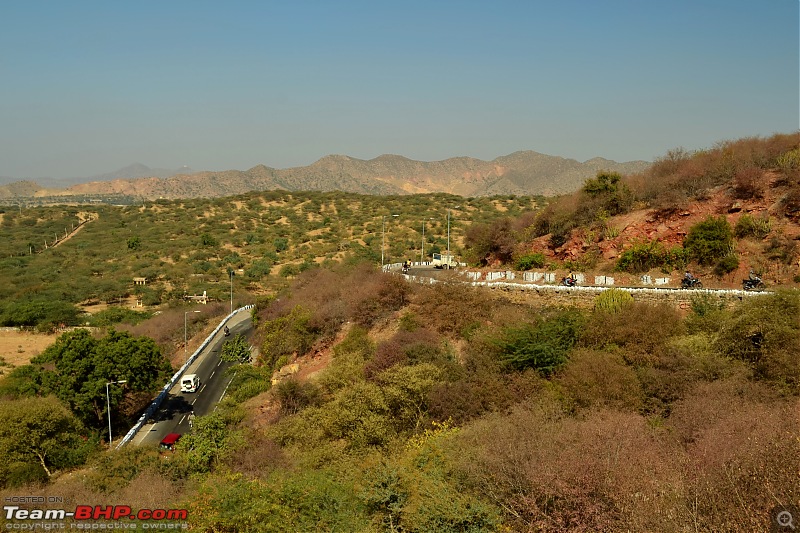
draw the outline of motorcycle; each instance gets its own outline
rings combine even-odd
[[[702,283],[698,278],[695,277],[691,278],[683,278],[681,284],[681,288],[685,289],[696,288],[700,289],[704,287]]]
[[[764,283],[760,278],[753,279],[743,279],[743,290],[747,291],[754,290],[760,290],[766,288]]]
[[[563,286],[572,287],[577,286],[577,281],[575,278],[571,277],[563,277],[561,281],[561,285]]]
[[[227,337],[230,335],[230,331],[228,327],[226,325],[224,328],[224,336]]]

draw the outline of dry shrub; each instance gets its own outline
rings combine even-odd
[[[376,274],[360,283],[353,283],[352,288],[346,295],[350,305],[350,316],[352,320],[361,325],[367,327],[372,325],[379,320],[404,307],[407,303],[411,288],[409,284],[402,277],[385,274]]]
[[[467,287],[461,284],[438,283],[433,285],[421,288],[417,302],[417,314],[428,327],[443,334],[454,334],[464,336],[468,336],[470,332],[488,321],[493,315],[493,311],[496,306],[494,301],[488,291]]]
[[[578,408],[585,409],[589,408],[598,409],[604,408],[635,411],[641,408],[643,392],[635,371],[623,361],[619,355],[585,349],[573,351],[570,355],[570,360],[556,380],[564,387],[565,394],[570,397]]]
[[[267,321],[288,315],[298,304],[305,309],[313,310],[308,324],[309,328],[320,333],[321,337],[327,339],[332,338],[347,318],[347,307],[342,298],[342,292],[346,279],[342,274],[323,269],[311,269],[300,274],[292,285],[290,292],[273,301],[267,306],[259,311],[259,318]]]
[[[353,266],[346,266],[335,270],[313,269],[300,274],[287,292],[258,311],[260,321],[270,321],[288,315],[298,305],[304,309],[310,310],[310,317],[306,326],[320,342],[327,343],[332,341],[345,322],[351,320],[363,326],[370,326],[378,320],[405,306],[412,289],[410,285],[401,277],[381,273],[372,265],[364,263]]]
[[[372,379],[385,370],[399,364],[404,364],[409,361],[409,355],[413,355],[413,352],[422,350],[431,351],[438,351],[441,340],[438,334],[426,329],[417,329],[413,331],[400,330],[391,338],[377,345],[375,356],[365,365],[364,372],[367,379]],[[431,361],[411,361],[412,363],[419,362],[433,362]]]
[[[460,467],[470,482],[506,511],[509,525],[514,531],[573,532],[604,531],[680,531],[687,524],[680,492],[680,477],[671,458],[675,445],[654,432],[642,417],[632,413],[594,412],[582,420],[564,417],[549,403],[515,408],[509,415],[489,417],[463,430],[457,453],[460,458]]]
[[[450,420],[458,426],[485,413],[496,411],[501,412],[540,393],[547,384],[536,371],[530,371],[504,375],[498,374],[471,375],[458,381],[438,383],[428,394],[428,414],[435,420],[442,422]]]
[[[258,478],[263,479],[277,469],[288,465],[288,460],[282,449],[277,443],[260,432],[251,429],[245,437],[246,446],[226,456],[224,462],[231,470],[253,479]]]
[[[638,200],[644,201],[657,210],[670,207],[672,205],[683,206],[686,198],[702,198],[710,188],[728,183],[743,172],[750,173],[749,169],[760,170],[778,167],[778,159],[781,155],[798,146],[799,134],[777,134],[765,139],[752,137],[720,142],[710,149],[691,153],[681,148],[669,151],[664,157],[657,159],[644,175],[628,181]],[[743,184],[752,180],[747,174],[742,176]],[[754,185],[761,190],[760,177],[759,183]],[[744,188],[740,194],[745,194]]]
[[[779,505],[796,504],[800,496],[800,428],[799,401],[769,401],[770,392],[763,387],[734,380],[701,385],[675,407],[671,423],[686,443],[685,475],[687,504],[697,529],[720,531],[765,531],[770,529],[770,510]]]
[[[621,348],[621,353],[626,362],[637,365],[654,363],[662,354],[664,346],[669,338],[681,332],[682,323],[676,310],[666,305],[658,305],[636,302],[613,314],[598,312],[593,313],[581,338],[581,344],[587,347],[605,349]]]
[[[183,345],[184,335],[184,327],[187,327],[189,336],[193,336],[207,324],[228,314],[229,306],[218,302],[202,306],[195,306],[191,308],[202,312],[185,314],[186,309],[182,307],[178,308],[169,308],[157,315],[136,325],[119,324],[114,327],[121,331],[126,331],[137,336],[145,336],[153,338],[163,353],[172,353],[179,347]]]
[[[796,221],[800,221],[800,186],[797,186],[785,194],[782,198],[779,203],[782,213],[786,217]]]
[[[161,474],[154,469],[147,469],[142,472],[126,486],[115,493],[115,498],[134,509],[154,509],[165,508],[168,502],[177,502],[182,495],[184,487],[183,483],[171,479],[165,475]]]
[[[740,199],[762,198],[765,190],[765,182],[762,169],[754,167],[747,167],[737,172],[733,181],[733,189],[734,197]]]

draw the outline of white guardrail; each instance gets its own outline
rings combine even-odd
[[[595,285],[583,285],[567,286],[558,284],[555,273],[526,272],[522,273],[523,282],[507,280],[515,280],[518,273],[508,271],[486,272],[462,271],[458,273],[469,279],[464,284],[476,287],[501,288],[516,290],[540,290],[569,293],[574,292],[598,293],[614,288],[614,278],[607,276],[594,276]],[[641,278],[643,282],[657,286],[643,287],[615,286],[632,294],[662,294],[672,292],[689,295],[706,294],[720,294],[742,297],[747,297],[770,294],[769,290],[749,291],[738,289],[729,289],[665,287],[670,278],[652,278],[648,276]],[[440,281],[431,277],[402,274],[408,281],[425,284],[434,284]],[[399,273],[402,268],[403,263],[393,263],[384,265],[383,270],[387,272]],[[584,274],[574,274],[580,284],[586,281]],[[419,266],[422,264],[412,262],[412,266]]]
[[[214,337],[225,325],[231,318],[239,312],[252,309],[254,305],[248,305],[237,309],[225,317],[189,358],[184,364],[172,377],[168,383],[164,386],[159,394],[119,443],[115,449],[119,449],[129,442],[145,424],[150,417],[154,414],[168,394],[188,368],[197,358],[208,345]]]

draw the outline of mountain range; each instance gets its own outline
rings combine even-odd
[[[171,175],[169,171],[156,171],[138,163],[114,173],[97,176],[85,183],[75,183],[63,188],[42,185],[33,181],[19,181],[0,186],[0,198],[56,196],[74,196],[119,194],[149,199],[171,199],[230,196],[257,190],[299,190],[338,191],[377,195],[397,195],[441,192],[465,196],[484,196],[508,194],[548,196],[575,191],[587,179],[595,177],[598,171],[605,170],[628,174],[641,172],[651,164],[645,161],[617,162],[601,158],[594,158],[584,162],[530,151],[520,151],[488,161],[467,157],[458,157],[432,162],[416,161],[397,155],[383,155],[367,161],[343,155],[329,155],[308,166],[279,169],[258,165],[248,170],[206,171],[195,172],[185,168]]]

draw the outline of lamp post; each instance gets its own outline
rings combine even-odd
[[[449,209],[448,208],[447,217],[447,249],[448,263],[450,260],[450,214],[451,210]]]
[[[385,238],[385,220],[388,215],[382,215],[382,234],[381,257],[381,266],[383,271],[384,261]],[[399,214],[391,214],[391,217],[399,217]]]
[[[109,386],[113,384],[123,384],[127,382],[127,380],[120,380],[118,381],[112,381],[106,383],[107,408],[108,417],[108,421],[109,437],[108,435],[109,448],[110,448],[112,440],[111,426],[111,422],[110,399]]]
[[[451,209],[448,209],[447,216],[447,249],[448,261],[450,261],[450,219]],[[460,208],[460,206],[455,206],[456,209]]]
[[[233,286],[232,281],[234,274],[233,270],[230,270],[229,276],[230,278],[230,313],[234,312],[233,311]]]
[[[423,220],[422,223],[422,235],[421,254],[421,258],[420,263],[424,263],[424,253],[425,231],[425,220]],[[429,220],[433,220],[433,217],[430,217]]]
[[[193,311],[186,311],[185,313],[184,330],[184,358],[186,362],[187,358],[187,315],[190,313],[200,313],[199,309]]]

